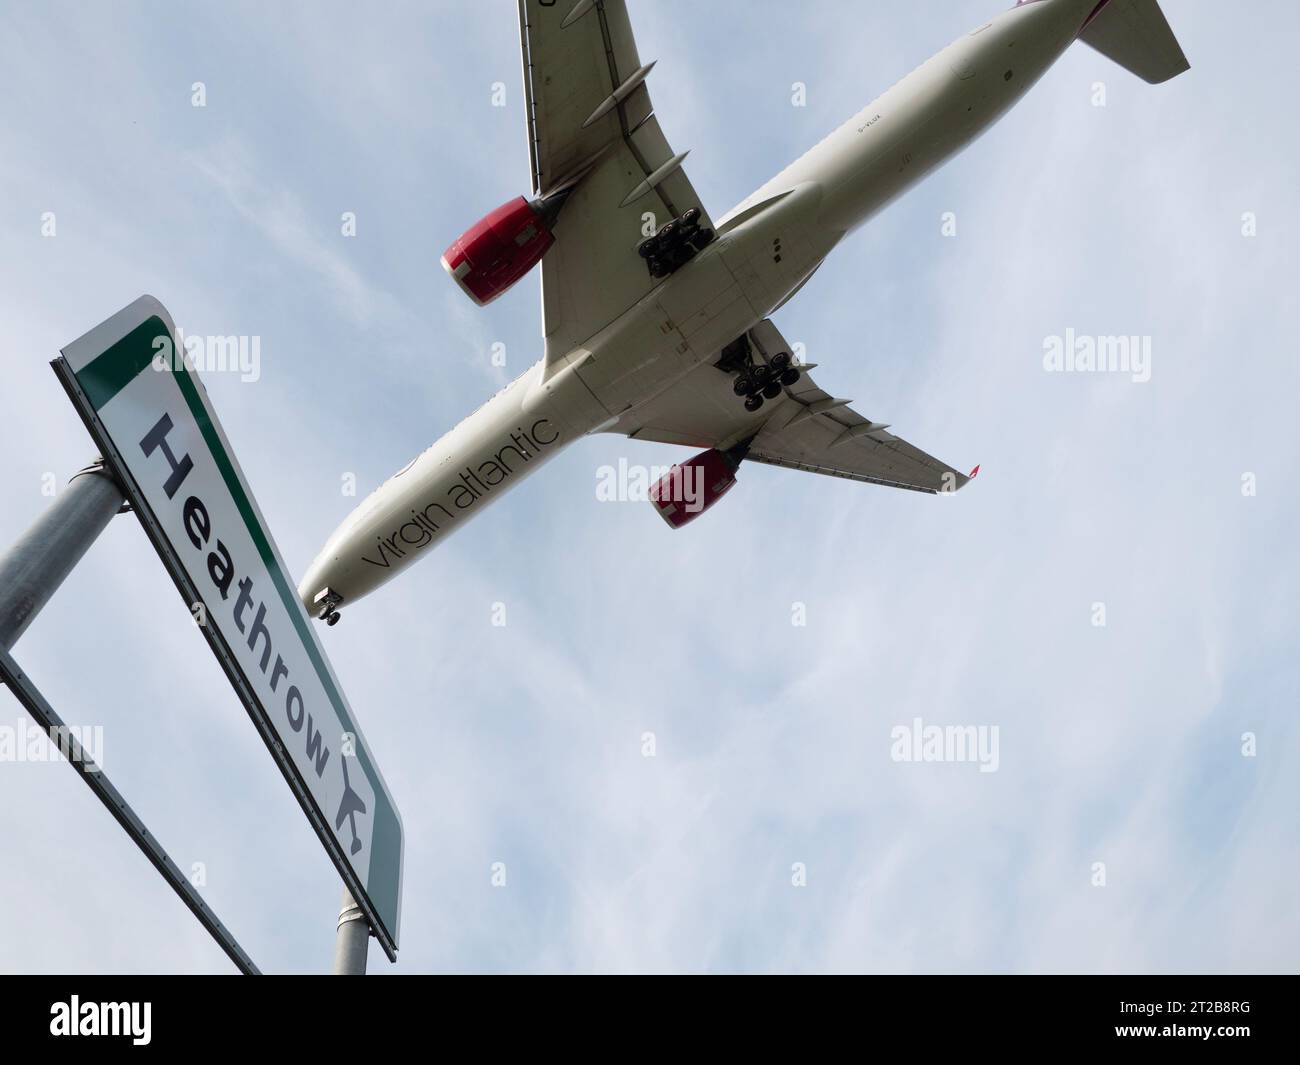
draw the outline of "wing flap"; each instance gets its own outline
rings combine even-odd
[[[707,225],[709,218],[656,117],[624,0],[559,0],[518,0],[530,162],[535,194],[543,196],[576,182],[555,227],[556,243],[542,260],[543,311],[547,361],[552,364],[591,337],[657,285],[635,248],[652,231],[692,207],[699,207]]]
[[[584,128],[584,123],[615,88],[595,9],[567,28],[560,28],[563,14],[558,7],[541,6],[534,0],[520,0],[519,9],[527,120],[535,194],[546,196],[592,159],[617,133],[617,115],[612,113]]]
[[[889,427],[872,421],[817,385],[807,367],[802,367],[799,380],[755,413],[746,412],[733,390],[733,376],[705,363],[648,403],[625,415],[610,429],[637,439],[725,450],[748,440],[747,460],[862,482],[932,494],[957,491],[972,479],[889,431]],[[765,362],[790,348],[773,323],[766,319],[749,332],[755,360]]]
[[[747,459],[761,463],[885,486],[933,494],[959,490],[971,479],[886,430],[880,430],[849,440],[837,447],[835,442],[849,426],[838,418],[828,415],[821,419],[813,419],[791,430],[773,430],[767,427],[753,440]],[[859,425],[870,425],[865,418]]]
[[[640,231],[634,205],[620,209],[619,203],[644,176],[637,162],[622,142],[613,145],[570,194],[553,230],[557,241],[542,260],[543,326],[546,336],[548,362],[559,358],[610,322],[647,293],[651,278],[636,251]]]

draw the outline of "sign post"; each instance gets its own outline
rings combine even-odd
[[[176,342],[173,321],[159,301],[145,295],[67,347],[52,365],[248,713],[372,931],[392,961],[398,948],[404,830],[398,811],[340,687],[197,374]]]
[[[69,729],[9,652],[13,646],[123,505],[124,497],[100,461],[76,473],[65,488],[22,538],[0,556],[0,682],[8,687],[50,739],[59,754],[74,769],[243,974],[258,974],[256,966],[105,774],[85,750],[73,729]]]
[[[119,510],[124,496],[99,462],[75,473],[64,490],[21,539],[0,557],[0,650],[9,651],[41,609]]]
[[[336,931],[336,943],[333,970],[333,975],[363,975],[366,970],[369,933],[364,914],[345,886]]]

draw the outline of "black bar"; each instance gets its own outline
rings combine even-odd
[[[246,953],[102,771],[89,757],[77,739],[67,731],[62,720],[8,652],[0,648],[0,676],[42,729],[50,736],[66,737],[69,743],[67,751],[60,746],[68,762],[131,838],[241,972],[246,975],[261,975]]]
[[[277,977],[270,995],[263,984],[209,977],[61,977],[15,978],[4,987],[4,1039],[13,1061],[41,1059],[12,1056],[14,1048],[57,1049],[57,1043],[76,1043],[89,1050],[133,1037],[54,1034],[51,1030],[78,995],[79,1004],[135,1004],[142,1023],[144,1002],[150,1004],[150,1046],[187,1052],[201,1045],[205,1058],[226,1049],[295,1056],[325,1049],[333,1060],[409,1053],[412,1044],[460,1056],[457,1047],[485,1032],[492,1051],[518,1050],[527,1059],[550,1047],[615,1061],[645,1057],[731,1062],[752,1057],[817,1061],[879,1057],[927,1062],[953,1050],[952,1061],[1002,1060],[1008,1050],[1030,1049],[1032,1061],[1073,1060],[1083,1050],[1128,1051],[1184,1061],[1200,1047],[1220,1059],[1238,1061],[1264,1050],[1270,1060],[1288,1060],[1284,1049],[1295,1042],[1294,982],[1246,976],[1167,977],[884,976],[804,983],[788,979],[750,980],[728,997],[661,981],[647,985],[583,980],[583,1009],[573,1010],[573,988],[439,981],[427,976],[401,980],[337,981],[315,977]],[[1211,1036],[1119,1033],[1119,1027],[1210,1026]]]

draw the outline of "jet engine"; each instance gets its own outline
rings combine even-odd
[[[559,209],[568,194],[562,193],[552,197],[530,201],[520,196],[491,212],[451,244],[441,258],[442,266],[465,293],[480,306],[487,304],[508,290],[535,266],[554,243],[553,229]]]
[[[740,461],[735,451],[727,452],[711,450],[701,453],[685,462],[675,466],[650,488],[649,497],[660,516],[674,529],[684,526],[721,499],[736,482],[735,474]]]

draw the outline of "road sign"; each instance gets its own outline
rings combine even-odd
[[[157,300],[145,295],[64,349],[53,366],[270,751],[388,956],[395,959],[399,933],[403,842],[401,819],[237,462],[199,378],[177,340],[171,316]]]

